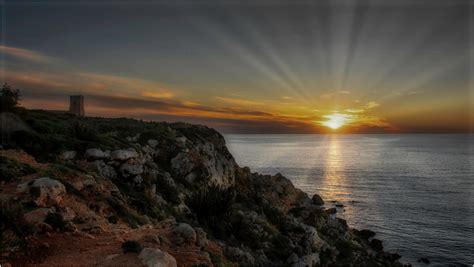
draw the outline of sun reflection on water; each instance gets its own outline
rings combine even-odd
[[[348,205],[351,201],[351,195],[349,191],[347,191],[348,187],[348,177],[345,176],[345,166],[343,157],[344,149],[344,143],[341,139],[341,136],[336,135],[332,135],[329,137],[326,157],[324,175],[322,180],[323,198],[325,199],[327,208],[334,207],[335,203],[334,202],[343,204],[344,208],[338,208],[337,217],[343,218],[351,222],[352,213],[352,209],[350,205]]]

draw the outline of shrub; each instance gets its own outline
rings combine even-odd
[[[142,249],[142,248],[139,242],[132,240],[126,240],[122,245],[122,249],[124,254],[128,253],[129,252],[136,253],[140,253]]]
[[[54,230],[55,229],[58,229],[62,231],[64,230],[66,223],[63,219],[60,214],[56,213],[49,213],[46,217],[44,221],[46,223],[52,226]]]
[[[198,218],[205,220],[212,217],[220,217],[226,214],[230,211],[233,204],[235,200],[235,189],[231,187],[226,188],[218,185],[212,185],[196,192],[187,197],[185,201],[186,205],[195,213]]]
[[[19,98],[20,98],[20,91],[17,89],[12,89],[9,85],[5,83],[0,90],[0,99],[1,103],[0,107],[0,111],[11,111],[17,106]]]
[[[79,120],[74,120],[69,126],[69,133],[71,136],[80,140],[89,141],[99,141],[98,134],[94,128],[87,124],[83,121]]]
[[[34,168],[27,164],[21,163],[14,160],[10,159],[0,156],[0,181],[4,181],[6,182],[11,181],[16,178],[19,177],[35,173],[36,171]]]

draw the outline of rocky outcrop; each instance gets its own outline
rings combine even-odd
[[[7,247],[15,245],[19,239],[29,242],[37,239],[66,254],[77,250],[74,260],[81,258],[81,251],[91,248],[86,264],[112,266],[123,264],[134,266],[191,266],[195,265],[226,266],[398,266],[399,255],[384,251],[382,241],[373,238],[375,234],[368,230],[357,231],[349,228],[346,221],[337,217],[337,208],[325,209],[323,199],[318,195],[310,197],[292,184],[290,180],[280,174],[262,175],[238,166],[226,147],[224,138],[216,131],[207,127],[179,123],[171,124],[130,121],[130,125],[138,125],[141,130],[126,137],[116,132],[101,133],[112,138],[109,142],[87,141],[88,150],[82,150],[77,146],[43,159],[55,159],[40,165],[41,172],[8,180],[2,190],[2,203],[8,203],[2,239]],[[34,249],[13,252],[6,258],[18,264],[31,263],[23,253]],[[20,229],[33,229],[32,236],[24,236]],[[47,257],[34,263],[51,263]],[[103,119],[102,124],[115,123],[112,119]],[[93,261],[89,255],[98,255]]]
[[[145,266],[150,267],[176,267],[177,265],[175,258],[169,254],[158,249],[150,248],[145,248],[140,252],[139,257]]]
[[[66,193],[66,189],[64,185],[60,182],[56,180],[51,179],[48,177],[43,177],[34,180],[30,182],[26,183],[19,184],[17,188],[17,192],[23,193],[28,192],[31,196],[35,204],[40,207],[46,207],[54,205],[59,204]]]

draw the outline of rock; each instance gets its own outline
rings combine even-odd
[[[370,242],[370,247],[377,251],[382,251],[383,249],[383,245],[381,240],[376,239],[372,239]]]
[[[178,146],[183,147],[186,145],[187,138],[183,136],[181,137],[177,137],[175,140]]]
[[[61,153],[60,154],[58,158],[61,160],[72,160],[76,157],[77,153],[76,151],[65,151]]]
[[[300,260],[297,254],[293,253],[287,258],[287,263],[290,264],[295,264],[299,262]]]
[[[126,140],[130,142],[137,142],[140,137],[140,134],[136,134],[135,136],[129,137],[131,136],[126,137]]]
[[[178,245],[185,243],[189,244],[193,244],[196,243],[197,239],[196,231],[188,224],[184,223],[181,223],[173,229],[174,235],[175,233],[175,238],[173,242]]]
[[[106,151],[101,151],[103,150],[96,148],[92,148],[94,149],[89,149],[85,151],[84,157],[89,160],[105,159],[110,157],[110,152]]]
[[[335,206],[339,208],[345,207],[344,206],[344,205],[340,203],[335,204]]]
[[[67,222],[64,226],[64,230],[67,232],[78,232],[77,226],[72,222],[68,221],[70,222]]]
[[[138,175],[143,173],[143,165],[139,165],[123,164],[120,168],[119,170],[121,175],[126,178],[129,178],[127,177]]]
[[[370,230],[364,229],[363,230],[357,231],[356,234],[362,238],[362,239],[367,240],[372,237],[375,236],[376,233]]]
[[[65,186],[60,182],[56,180],[51,179],[48,177],[42,177],[26,183],[19,184],[17,187],[17,192],[24,192],[27,190],[29,190],[35,204],[40,207],[47,207],[52,205],[59,204],[66,193]]]
[[[140,175],[138,175],[134,177],[133,180],[136,184],[141,184],[143,181],[143,177]],[[156,191],[156,185],[155,187],[155,193]]]
[[[310,266],[308,267],[315,266],[319,266],[320,262],[320,258],[318,253],[313,253],[311,254],[310,254],[302,256],[298,262],[292,265],[292,266],[297,267],[305,267]]]
[[[104,163],[105,162],[101,160],[97,160],[93,162],[93,163],[97,169],[98,174],[104,177],[111,179],[115,179],[117,176],[117,174],[114,168]]]
[[[112,254],[108,255],[104,258],[107,260],[111,260],[121,255],[119,254]]]
[[[177,265],[176,259],[174,257],[167,253],[155,248],[144,248],[139,255],[139,259],[143,262],[142,263],[148,267],[176,267]]]
[[[318,194],[314,194],[312,198],[312,203],[315,205],[321,206],[324,205],[324,201]]]
[[[424,257],[423,257],[417,260],[419,261],[416,261],[422,263],[426,264],[430,264],[430,260],[428,258]]]
[[[171,169],[175,177],[184,177],[188,183],[193,183],[198,180],[207,186],[213,184],[227,187],[234,184],[235,176],[235,170],[237,165],[230,154],[223,154],[223,151],[219,151],[212,143],[204,143],[196,146],[195,149],[188,153],[183,151],[179,153],[173,158],[171,160]]]
[[[126,150],[116,150],[111,153],[111,158],[114,160],[123,161],[134,158],[138,157],[138,153],[133,149],[130,149]]]
[[[207,235],[205,231],[201,228],[197,227],[199,228],[195,228],[196,233],[197,237],[196,245],[201,248],[203,248],[207,246],[208,244]]]
[[[320,249],[324,244],[324,242],[319,236],[316,229],[314,227],[305,225],[304,224],[301,226],[305,226],[304,228],[306,232],[306,235],[310,243],[312,250],[317,251],[321,250]]]
[[[65,208],[60,208],[57,212],[61,217],[61,218],[64,222],[68,222],[73,220],[76,217],[76,213],[72,209],[68,207],[63,207]]]
[[[147,142],[150,147],[154,148],[158,145],[158,141],[154,139],[149,139]]]
[[[248,252],[246,252],[237,247],[226,247],[224,251],[226,256],[231,260],[238,263],[239,265],[244,266],[253,266],[255,263],[255,258]]]
[[[24,220],[28,223],[32,224],[36,224],[44,221],[47,216],[49,213],[53,213],[55,212],[54,208],[38,208],[38,209],[28,212],[23,215]]]

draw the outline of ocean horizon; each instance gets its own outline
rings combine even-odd
[[[428,258],[432,266],[471,266],[474,262],[474,207],[474,134],[356,134],[341,135],[319,134],[255,134],[249,135],[231,134],[225,136],[229,149],[240,166],[249,166],[252,171],[267,174],[281,173],[293,182],[295,186],[310,195],[319,194],[325,201],[325,208],[337,207],[337,217],[346,219],[351,228],[375,230],[377,238],[383,240],[385,250],[402,254],[401,262],[410,263],[414,266],[424,266],[417,261],[422,258]]]

